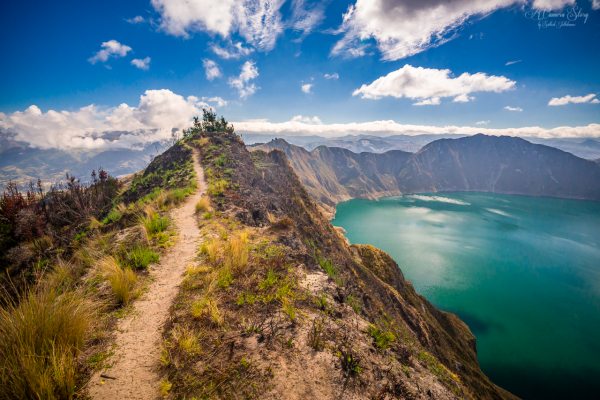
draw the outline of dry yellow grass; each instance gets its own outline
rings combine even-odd
[[[137,276],[130,268],[121,268],[113,257],[105,257],[99,263],[100,270],[105,278],[109,283],[116,300],[120,304],[127,304],[136,296],[135,287]]]
[[[209,212],[211,209],[209,197],[203,196],[198,201],[195,206],[195,212],[198,214],[206,212]]]
[[[212,265],[216,265],[219,260],[220,256],[220,249],[222,245],[218,239],[211,239],[206,241],[201,245],[200,249],[200,253],[206,256],[208,262]]]
[[[225,251],[225,266],[230,268],[234,271],[242,271],[248,264],[249,257],[248,238],[248,234],[245,232],[241,232],[232,236],[228,240]]]
[[[18,304],[12,303],[0,309],[0,399],[24,398],[55,399],[68,399],[73,397],[76,389],[75,380],[77,356],[93,323],[96,306],[81,293],[72,291],[60,293],[53,289],[40,288],[25,295]]]

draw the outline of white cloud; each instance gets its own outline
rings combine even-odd
[[[483,120],[475,122],[475,125],[487,125],[492,121],[488,120]]]
[[[467,95],[468,94],[463,94],[456,96],[453,100],[453,102],[464,103],[472,101],[476,98],[475,97]]]
[[[292,9],[291,26],[294,30],[302,32],[302,36],[306,36],[324,20],[324,4],[319,2],[315,2],[310,6],[307,5],[305,0],[292,0]]]
[[[131,62],[132,65],[139,69],[144,70],[148,70],[150,65],[151,59],[150,57],[146,57],[142,59],[133,59]]]
[[[50,110],[44,112],[34,105],[23,111],[18,111],[11,114],[0,114],[0,128],[16,133],[15,139],[28,143],[34,147],[45,149],[53,148],[68,149],[82,148],[87,149],[130,148],[170,138],[173,130],[180,130],[191,126],[193,117],[201,114],[203,108],[209,108],[208,104],[193,96],[185,98],[166,89],[160,90],[148,90],[141,96],[137,106],[130,106],[124,103],[116,107],[100,107],[92,104],[73,111],[64,110],[60,111]]]
[[[126,23],[127,22],[131,24],[140,24],[145,22],[145,20],[142,16],[138,15],[132,18],[126,19]]]
[[[258,88],[255,84],[250,82],[259,76],[259,72],[253,61],[246,61],[242,66],[240,75],[236,77],[231,77],[229,80],[229,85],[234,88],[238,90],[239,96],[243,99],[248,97],[255,93]]]
[[[449,125],[445,126],[401,124],[392,120],[385,120],[366,122],[357,122],[333,124],[321,124],[307,123],[298,118],[283,122],[272,122],[263,119],[234,122],[237,133],[260,133],[284,136],[289,135],[318,135],[332,137],[349,135],[369,134],[383,136],[401,134],[409,135],[432,134],[460,134],[467,135],[481,133],[492,135],[504,135],[524,137],[559,138],[576,137],[600,137],[600,124],[591,124],[584,126],[563,126],[552,128],[546,128],[535,126],[497,129],[478,126],[459,126]]]
[[[591,0],[592,5],[591,5],[593,10],[599,10],[600,8],[600,0]]]
[[[219,68],[217,63],[215,61],[208,59],[204,59],[203,62],[203,66],[205,70],[205,75],[207,80],[211,81],[221,76],[222,74]]]
[[[406,64],[401,68],[377,79],[368,85],[364,84],[353,92],[353,96],[360,96],[365,99],[379,99],[384,97],[407,98],[420,100],[414,105],[425,105],[440,104],[440,98],[453,96],[455,101],[462,102],[472,100],[469,94],[476,92],[502,92],[514,88],[515,82],[503,76],[490,76],[484,73],[480,72],[474,74],[464,73],[456,77],[451,77],[451,71],[447,69],[432,69],[420,67],[416,67]]]
[[[374,40],[384,60],[398,60],[442,44],[455,37],[459,28],[467,21],[479,17],[484,17],[496,10],[514,5],[530,4],[529,0],[425,0],[356,0],[355,4],[350,6],[344,15],[342,24],[336,32],[344,34],[332,49],[332,55],[359,56],[365,54],[365,43]],[[575,0],[535,0],[532,7],[547,9],[552,2],[551,8],[560,8],[567,4],[574,4]]]
[[[504,109],[505,110],[513,112],[521,112],[524,110],[521,107],[505,106]]]
[[[433,97],[431,98],[426,99],[413,103],[413,105],[418,106],[438,105],[442,104],[439,97]]]
[[[294,122],[298,122],[306,124],[313,124],[311,125],[318,124],[322,124],[322,123],[321,119],[317,116],[313,116],[311,117],[309,116],[297,115],[292,117],[291,121]]]
[[[574,104],[590,103],[594,104],[598,104],[600,101],[596,98],[596,94],[592,93],[584,96],[572,96],[568,95],[558,98],[552,98],[547,105],[552,106],[561,106],[566,105],[571,103]]]
[[[132,48],[119,42],[115,40],[110,40],[101,44],[101,49],[92,57],[87,60],[91,63],[94,64],[98,62],[105,62],[111,57],[117,58],[126,56],[128,52],[132,50]]]
[[[328,73],[326,73],[322,76],[326,79],[331,80],[337,80],[339,79],[339,75],[338,73],[334,73],[330,74]]]
[[[568,5],[573,5],[577,2],[574,0],[533,0],[533,7],[537,9],[546,10],[557,10],[562,8]]]
[[[272,49],[278,36],[283,30],[281,19],[280,9],[285,0],[196,0],[192,1],[186,0],[152,0],[151,2],[154,8],[161,16],[160,26],[168,33],[177,36],[188,37],[190,33],[197,31],[204,31],[214,34],[218,34],[224,38],[229,38],[232,33],[237,33],[253,46],[261,50],[268,51]]]
[[[302,84],[301,87],[302,92],[303,92],[307,94],[311,93],[313,86],[313,84],[311,83],[305,83],[307,84]]]
[[[522,62],[522,60],[510,60],[505,63],[505,66],[508,66],[516,64]]]
[[[213,43],[210,47],[215,54],[221,58],[226,59],[238,59],[249,55],[255,50],[251,48],[243,46],[242,42],[234,42],[230,41],[223,46]]]
[[[220,97],[216,96],[217,97],[202,97],[201,100],[208,103],[212,103],[216,104],[217,107],[223,107],[227,105],[228,103],[227,101]]]

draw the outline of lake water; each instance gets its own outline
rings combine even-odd
[[[470,327],[477,338],[478,353],[481,367],[495,383],[526,399],[596,399],[600,398],[600,202],[596,202],[475,193],[443,193],[386,198],[377,201],[353,200],[338,205],[333,224],[346,229],[348,239],[353,243],[370,243],[390,253],[419,292],[438,307],[458,314]]]

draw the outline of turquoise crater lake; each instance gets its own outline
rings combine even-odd
[[[600,202],[596,202],[477,193],[443,193],[405,196],[378,200],[352,200],[338,205],[334,225],[343,227],[350,242],[372,244],[390,253],[419,292],[438,307],[458,314],[470,327],[477,338],[478,353],[481,367],[495,383],[526,399],[575,398],[584,399],[600,397]]]

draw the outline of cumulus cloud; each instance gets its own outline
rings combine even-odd
[[[307,83],[305,84],[301,84],[301,88],[302,92],[306,93],[307,94],[311,93],[313,86],[313,84],[311,83]]]
[[[223,107],[227,105],[228,103],[226,100],[220,97],[216,96],[217,97],[202,97],[201,100],[206,102],[216,104],[217,107]]]
[[[475,122],[475,125],[488,125],[490,122],[490,120],[482,120]]]
[[[544,10],[557,10],[562,8],[568,5],[575,5],[577,1],[573,0],[533,0],[533,7],[537,9]]]
[[[591,124],[584,126],[563,126],[552,128],[547,128],[536,126],[497,129],[479,126],[431,125],[420,125],[402,124],[392,120],[383,120],[367,122],[357,122],[333,124],[328,124],[307,122],[299,117],[294,117],[290,121],[282,122],[272,122],[263,119],[234,122],[237,133],[256,133],[271,134],[280,136],[295,135],[318,135],[332,137],[350,135],[368,134],[383,136],[402,134],[407,135],[436,134],[455,134],[468,135],[480,133],[491,135],[504,135],[524,137],[556,138],[579,137],[600,137],[600,124]]]
[[[111,57],[117,58],[126,56],[128,52],[131,52],[132,48],[119,42],[115,40],[109,40],[101,44],[101,49],[95,55],[88,59],[90,63],[94,64],[98,62],[105,62]]]
[[[438,105],[442,104],[439,97],[433,97],[431,98],[426,99],[413,103],[413,105],[418,106]]]
[[[285,0],[197,0],[193,1],[183,0],[151,0],[152,6],[160,15],[160,25],[163,30],[172,35],[186,37],[196,31],[205,31],[213,34],[217,34],[224,38],[229,38],[232,33],[237,33],[253,46],[261,50],[268,51],[274,47],[277,38],[283,30],[280,9]]]
[[[470,96],[466,94],[462,94],[457,96],[453,99],[453,103],[454,102],[464,103],[469,102],[475,99],[473,96]]]
[[[336,73],[328,74],[330,73],[326,73],[322,76],[326,79],[331,80],[337,80],[339,79],[339,75],[340,74]]]
[[[297,115],[292,117],[291,121],[294,122],[298,122],[306,124],[322,124],[322,123],[321,119],[317,116],[313,116],[311,117],[309,116]]]
[[[521,107],[505,106],[504,109],[505,110],[513,112],[521,112],[524,110]]]
[[[568,95],[558,98],[552,98],[547,105],[552,106],[561,106],[569,104],[576,104],[589,103],[596,104],[600,103],[600,102],[594,93],[583,96],[572,96]]]
[[[384,97],[407,98],[419,100],[415,105],[435,105],[440,104],[440,98],[453,97],[455,101],[462,103],[473,99],[468,95],[475,92],[502,92],[514,88],[516,82],[502,76],[491,76],[481,72],[473,74],[463,73],[457,77],[453,77],[451,71],[447,69],[433,69],[413,66],[406,64],[401,68],[377,79],[369,84],[364,84],[353,92],[353,96],[360,96],[365,99],[379,99]]]
[[[215,61],[208,59],[204,59],[203,62],[203,66],[205,70],[205,75],[207,80],[211,81],[221,76],[222,75],[217,63]]]
[[[343,16],[343,22],[336,32],[343,35],[331,50],[333,55],[356,56],[365,55],[365,43],[372,39],[376,44],[384,60],[398,60],[442,44],[454,38],[459,28],[467,21],[479,17],[484,17],[496,10],[514,5],[530,4],[529,0],[452,0],[357,0],[355,4],[351,5]],[[557,9],[569,4],[574,4],[576,0],[535,0],[530,6],[540,9]]]
[[[190,127],[193,117],[201,114],[203,108],[210,108],[208,104],[193,96],[184,97],[166,89],[145,91],[136,107],[123,103],[116,107],[101,107],[94,105],[89,105],[74,111],[61,111],[49,110],[44,112],[34,104],[23,111],[18,111],[11,114],[0,114],[0,129],[15,133],[15,140],[23,141],[36,148],[85,149],[132,148],[148,143],[169,139],[172,132]]]
[[[148,70],[150,65],[151,59],[150,57],[146,57],[142,59],[133,59],[131,62],[132,65],[139,69],[144,70]]]
[[[231,77],[228,82],[230,86],[238,90],[239,95],[242,100],[254,94],[258,88],[255,84],[251,81],[257,78],[259,75],[258,69],[253,61],[246,61],[242,66],[241,71],[239,76],[235,77]]]
[[[229,41],[223,46],[213,43],[210,47],[213,52],[219,57],[225,59],[238,59],[249,55],[255,50],[250,47],[246,47],[240,42],[235,42]]]

